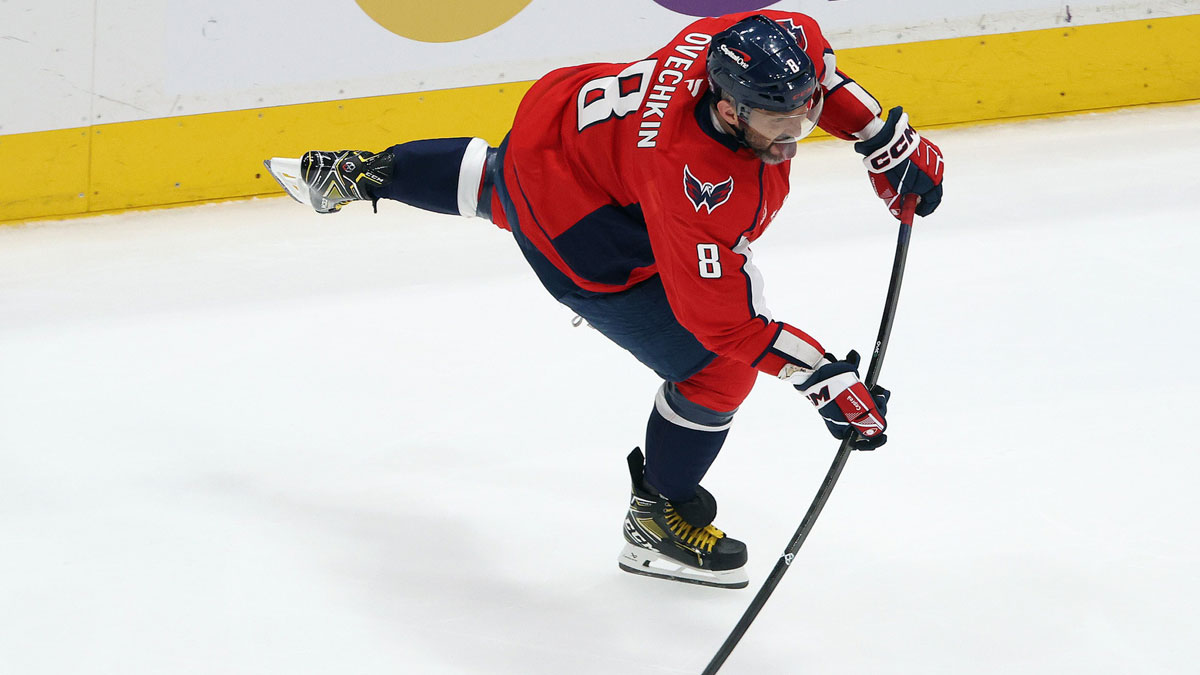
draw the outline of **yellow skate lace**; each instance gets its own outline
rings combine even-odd
[[[725,536],[723,532],[710,524],[702,528],[698,528],[686,522],[674,509],[671,505],[667,504],[664,509],[664,516],[671,531],[683,540],[687,544],[711,553],[717,541]]]

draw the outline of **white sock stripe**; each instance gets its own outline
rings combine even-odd
[[[674,411],[666,400],[664,389],[660,387],[655,398],[655,409],[666,420],[671,423],[684,428],[698,431],[711,432],[717,432],[731,428],[732,420],[720,426],[707,426],[693,422],[683,417]]]
[[[465,217],[475,217],[478,204],[478,192],[486,162],[489,145],[485,140],[478,138],[472,138],[464,153],[460,166],[457,196],[458,207],[460,214]]]

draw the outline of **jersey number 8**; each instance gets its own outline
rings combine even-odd
[[[720,278],[722,274],[721,264],[719,260],[719,249],[716,244],[708,243],[697,244],[697,249],[699,260],[699,274],[701,278],[712,279]]]
[[[584,84],[577,95],[577,127],[580,132],[595,124],[615,118],[622,118],[637,110],[641,104],[649,87],[651,75],[657,63],[656,60],[645,60],[628,66],[619,75],[596,78]]]

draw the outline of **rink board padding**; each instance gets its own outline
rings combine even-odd
[[[529,83],[524,82],[165,118],[0,137],[0,222],[201,202],[279,193],[278,187],[262,169],[262,159],[273,156],[297,156],[307,149],[382,149],[398,142],[430,137],[479,136],[496,144],[502,138]],[[838,66],[874,94],[886,108],[902,104],[918,128],[1200,99],[1200,15],[1174,17],[838,50]]]

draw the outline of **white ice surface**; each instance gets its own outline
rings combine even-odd
[[[7,674],[698,673],[734,624],[792,534],[824,475],[837,445],[792,388],[764,377],[745,405],[706,484],[722,502],[718,525],[749,543],[751,587],[745,591],[707,589],[622,574],[615,565],[628,489],[623,457],[641,438],[657,382],[652,374],[592,330],[570,328],[571,314],[542,291],[507,234],[482,221],[428,215],[392,202],[322,217],[284,198],[0,228],[0,672]],[[1200,673],[1200,441],[1196,440],[1200,309],[1200,106],[1192,105],[933,132],[948,160],[945,204],[915,228],[898,318],[882,381],[894,390],[887,448],[854,457],[798,559],[722,673],[929,674]],[[871,349],[889,273],[896,227],[868,188],[858,157],[842,142],[803,145],[790,202],[755,248],[774,314],[814,333],[830,350]]]

